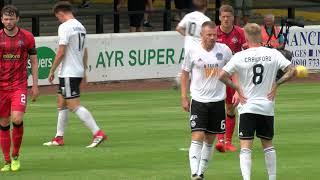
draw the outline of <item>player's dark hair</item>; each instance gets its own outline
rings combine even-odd
[[[201,11],[207,8],[207,2],[208,4],[207,0],[193,0],[193,4],[196,10]]]
[[[228,12],[232,13],[233,16],[234,14],[234,10],[232,6],[225,4],[226,5],[222,5],[219,10],[219,14],[220,16],[222,12]]]
[[[20,16],[19,11],[15,6],[11,5],[7,5],[3,7],[1,11],[1,17],[3,17],[3,15],[10,16],[14,16],[14,14],[17,18],[18,17]]]
[[[56,3],[53,8],[53,13],[55,14],[59,12],[73,12],[72,5],[69,1],[60,1]]]
[[[202,29],[206,27],[212,28],[216,28],[216,26],[215,22],[211,21],[207,21],[202,24]]]

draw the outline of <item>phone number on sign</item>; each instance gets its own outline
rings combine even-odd
[[[308,63],[309,67],[313,67],[318,68],[320,67],[320,59],[309,59]]]

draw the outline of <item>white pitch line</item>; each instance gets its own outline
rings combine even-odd
[[[189,148],[179,148],[180,151],[189,151]]]

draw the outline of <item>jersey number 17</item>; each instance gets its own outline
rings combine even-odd
[[[77,47],[79,47],[79,51],[82,51],[84,46],[85,38],[86,34],[84,33],[78,33],[79,46]]]

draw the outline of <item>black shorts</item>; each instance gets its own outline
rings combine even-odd
[[[254,135],[256,132],[256,136],[260,138],[268,140],[272,140],[274,135],[274,116],[268,116],[257,114],[247,113],[243,113],[245,114],[240,114],[239,125],[239,130],[238,134],[240,139],[247,139],[249,140],[254,139]]]
[[[80,97],[80,84],[82,80],[82,78],[80,77],[62,77],[64,78],[59,78],[59,81],[58,94],[61,94],[64,98],[65,99],[71,99],[75,98]]]
[[[208,133],[215,134],[220,134],[225,133],[225,103],[224,101],[205,103],[199,102],[194,100],[193,99],[191,103],[190,118],[190,123],[191,131],[204,131]]]

